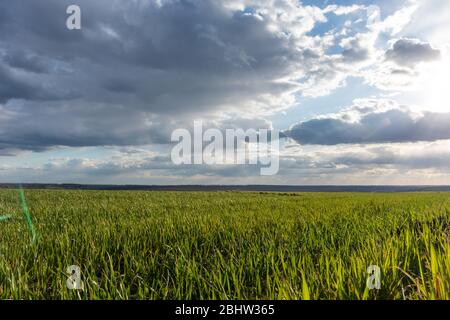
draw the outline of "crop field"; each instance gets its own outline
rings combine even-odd
[[[0,299],[450,299],[450,193],[288,193],[224,192],[162,192],[104,191],[25,190],[28,219],[18,190],[0,189],[0,264]],[[83,290],[72,290],[67,287],[68,267],[73,265],[80,267]],[[369,290],[366,283],[368,277],[367,268],[372,265],[380,266],[381,274],[381,288]]]

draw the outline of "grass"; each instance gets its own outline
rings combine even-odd
[[[369,194],[343,193],[309,193],[173,192],[26,190],[25,194],[36,235],[34,243],[21,206],[18,190],[0,190],[0,215],[12,215],[9,219],[0,221],[0,298],[5,299],[450,299],[450,193]],[[85,290],[70,290],[66,288],[67,268],[72,265],[80,266]],[[376,264],[381,268],[381,290],[367,290],[367,267]]]

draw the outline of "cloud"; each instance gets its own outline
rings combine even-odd
[[[398,91],[419,90],[423,84],[424,78],[430,71],[427,67],[433,66],[433,62],[439,61],[443,56],[443,51],[433,47],[431,43],[422,41],[418,39],[404,38],[394,40],[390,41],[391,45],[379,59],[378,64],[371,68],[370,72],[365,72],[363,75],[368,83],[383,90],[390,91]]]
[[[450,3],[446,0],[428,0],[426,1],[416,1],[419,5],[418,10],[414,13],[413,18],[414,23],[410,23],[404,30],[403,34],[408,35],[413,35],[420,38],[425,38],[433,43],[438,43],[440,44],[448,42],[448,30],[450,26],[450,22],[448,16],[450,13]]]
[[[303,145],[313,144],[318,145],[357,144],[390,143],[426,141],[434,141],[442,139],[450,139],[450,113],[440,113],[424,112],[416,113],[405,107],[399,106],[392,101],[360,100],[356,105],[337,114],[319,117],[296,124],[284,134]]]
[[[360,5],[341,6],[337,5],[329,5],[322,11],[325,13],[332,13],[336,15],[347,15],[351,13],[365,9],[367,7]]]
[[[382,144],[358,145],[349,144],[343,145],[321,146],[305,145],[301,146],[294,143],[283,152],[280,163],[280,175],[287,182],[309,184],[344,184],[348,185],[367,184],[378,185],[405,184],[411,185],[422,184],[447,184],[450,177],[450,166],[448,160],[450,153],[450,140],[442,140],[434,142],[396,143]]]
[[[396,41],[393,45],[391,49],[387,50],[385,56],[388,61],[393,61],[397,64],[401,66],[406,66],[413,67],[418,64],[424,62],[428,62],[438,60],[441,56],[441,52],[438,50],[433,48],[430,44],[426,42],[422,42],[417,39],[412,39],[404,38]]]
[[[376,29],[380,32],[388,32],[392,37],[400,33],[410,24],[413,19],[415,13],[416,13],[420,6],[417,0],[407,0],[400,9],[396,11],[385,19],[383,20],[377,18],[373,20],[373,24],[369,27]],[[380,8],[378,8],[378,14],[380,14]]]
[[[337,113],[318,116],[294,125],[286,132],[295,140],[281,155],[280,174],[269,181],[259,177],[259,168],[244,166],[174,166],[168,158],[171,132],[177,128],[192,129],[193,120],[202,119],[205,128],[272,128],[273,124],[290,123],[280,112],[313,98],[327,95],[346,85],[348,77],[365,79],[370,85],[391,91],[410,87],[430,63],[445,54],[445,44],[432,39],[447,39],[442,29],[439,37],[428,37],[426,30],[432,19],[418,19],[418,10],[428,16],[439,7],[406,0],[397,8],[360,5],[329,5],[322,8],[296,0],[191,0],[187,1],[169,0],[78,0],[82,13],[82,30],[70,31],[65,28],[66,7],[74,2],[67,0],[43,0],[38,1],[0,1],[0,178],[7,181],[27,176],[29,181],[129,183],[179,183],[179,177],[189,177],[184,181],[203,183],[309,183],[358,182],[392,174],[397,180],[406,173],[410,176],[442,174],[439,181],[448,181],[448,144],[441,140],[450,138],[448,127],[450,116],[446,113],[415,112],[392,101],[368,99],[355,101],[354,106]],[[340,92],[337,101],[347,100],[354,88]],[[298,120],[304,109],[292,110],[288,113]],[[420,35],[415,32],[411,24],[422,25]],[[146,152],[147,147],[163,149],[158,152]],[[120,150],[111,155],[110,148]]]
[[[201,165],[193,166],[185,165],[179,166],[173,165],[163,150],[153,151],[147,148],[112,148],[112,153],[102,158],[95,157],[53,157],[41,165],[0,165],[0,178],[4,181],[19,182],[24,175],[27,182],[49,182],[60,183],[69,181],[77,183],[103,183],[152,184],[156,183],[173,184],[187,183],[216,184],[342,184],[409,184],[446,184],[450,176],[450,165],[448,161],[450,154],[450,139],[434,142],[362,145],[316,146],[303,146],[293,143],[280,154],[280,172],[269,179],[260,176],[258,166],[242,166],[236,165],[214,166]]]
[[[16,52],[12,50],[3,56],[3,61],[9,66],[13,68],[21,69],[25,71],[33,72],[38,73],[44,73],[48,72],[50,67],[43,58],[36,55],[28,54],[22,51]]]
[[[235,117],[238,124],[241,118],[267,118],[294,105],[300,95],[313,97],[327,94],[345,84],[345,80],[373,60],[371,49],[378,33],[366,29],[348,32],[346,42],[338,35],[339,29],[346,28],[343,21],[323,35],[312,35],[313,29],[326,23],[331,13],[351,15],[363,10],[358,6],[320,8],[316,6],[301,5],[297,0],[265,1],[238,0],[224,2],[209,0],[177,1],[157,1],[81,0],[77,2],[82,11],[82,29],[70,31],[65,28],[66,7],[73,2],[66,0],[43,0],[38,2],[0,2],[1,21],[0,26],[0,102],[9,116],[7,120],[0,118],[0,148],[41,151],[55,146],[136,145],[165,142],[170,136],[170,130],[200,118],[212,120]],[[340,52],[329,51],[340,43],[344,46]]]

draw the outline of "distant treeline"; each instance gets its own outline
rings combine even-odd
[[[266,192],[450,192],[450,185],[444,186],[388,186],[384,185],[374,186],[301,186],[265,185],[105,185],[83,184],[22,184],[22,188],[35,189],[56,189],[79,190],[129,190],[152,191],[243,191]],[[0,188],[17,188],[20,184],[4,183],[0,183]]]

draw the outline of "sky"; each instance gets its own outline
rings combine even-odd
[[[300,185],[418,185],[450,184],[450,2],[446,0],[324,0],[129,0],[32,0],[18,1],[0,0],[0,183],[167,184],[277,184]],[[202,120],[207,128],[277,129],[286,135],[279,150],[280,168],[276,175],[264,176],[253,165],[176,165],[171,160],[171,133],[178,128],[192,128],[194,120]],[[70,30],[66,27],[67,7],[74,4],[81,8],[81,30]]]

